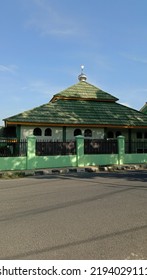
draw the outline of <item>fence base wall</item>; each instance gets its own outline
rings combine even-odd
[[[26,168],[26,157],[4,157],[0,158],[0,169],[1,171],[16,170],[25,170]]]
[[[26,157],[6,157],[0,158],[0,171],[4,171],[13,170],[15,171],[20,170],[27,170],[47,168],[58,168],[71,167],[75,167],[77,166],[76,162],[77,162],[76,156],[74,155],[72,156],[43,156],[45,157],[37,156],[35,157],[30,159],[28,165],[28,161]]]
[[[119,159],[118,154],[111,155],[107,154],[108,155],[83,155],[80,160],[80,165],[78,162],[77,164],[77,159],[76,155],[64,156],[34,156],[36,157],[30,159],[29,164],[28,163],[27,157],[4,157],[0,158],[0,171],[8,171],[10,170],[15,171],[20,170],[50,168],[57,168],[72,167],[76,167],[80,166],[84,167],[89,166],[110,165],[115,165],[119,164]],[[143,164],[147,163],[147,154],[125,154],[124,157],[124,162],[121,164]]]
[[[118,136],[118,154],[112,153],[114,154],[84,154],[84,137],[80,135],[76,137],[76,155],[61,155],[51,156],[53,155],[47,156],[36,156],[36,137],[32,136],[28,137],[27,150],[27,157],[22,156],[16,157],[0,157],[0,171],[17,170],[24,170],[50,168],[78,167],[94,166],[102,165],[133,164],[140,164],[147,163],[147,153],[127,154],[125,154],[125,140],[123,136]]]
[[[112,155],[108,154],[104,155],[85,155],[84,158],[84,162],[83,166],[98,165],[109,165],[118,164],[118,155],[116,154]]]
[[[125,154],[124,157],[124,164],[143,164],[147,163],[147,154],[141,154],[137,153],[139,154]]]
[[[74,155],[70,155],[68,156],[36,156],[35,161],[35,167],[36,169],[43,168],[57,168],[72,167],[76,167],[76,156]]]

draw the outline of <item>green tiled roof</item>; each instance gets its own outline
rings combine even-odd
[[[145,104],[140,110],[142,113],[147,114],[147,101]]]
[[[100,125],[131,126],[147,126],[147,116],[140,112],[115,102],[100,102],[80,100],[64,100],[60,99],[53,103],[51,102],[41,106],[6,119],[6,121],[14,123],[14,122],[18,123],[22,122],[23,123],[27,122],[27,123],[58,124],[70,125],[75,124],[80,126],[85,125]]]
[[[88,83],[84,81],[80,81],[80,82],[62,91],[54,96],[49,103],[43,105],[33,109],[5,119],[6,123],[12,124],[17,123],[21,124],[26,123],[31,125],[31,123],[35,124],[35,123],[51,125],[55,124],[60,125],[77,125],[81,126],[83,125],[118,126],[133,126],[142,126],[147,127],[147,116],[141,112],[117,103],[117,98]]]
[[[86,99],[94,99],[103,100],[114,101],[118,100],[117,98],[106,92],[105,92],[98,88],[84,81],[80,81],[80,82],[60,92],[56,94],[55,94],[53,98],[66,98],[70,99],[75,98]]]

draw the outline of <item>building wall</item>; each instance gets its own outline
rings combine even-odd
[[[111,131],[113,132],[114,138],[117,138],[117,133],[120,132],[122,136],[123,136],[125,137],[125,141],[129,141],[130,138],[131,140],[132,141],[147,140],[147,129],[131,129],[130,132],[128,128],[124,129],[113,129],[109,128],[109,129],[107,128],[105,132],[105,135],[107,139],[107,134]],[[129,139],[129,135],[130,133],[130,137]]]
[[[110,132],[113,132],[113,136],[115,136],[112,138],[117,138],[118,135],[116,134],[120,133],[120,135],[124,136],[127,142],[128,140],[128,129],[124,129],[120,128],[122,129],[116,128],[105,128],[105,138],[109,138],[108,135]]]
[[[63,138],[63,136],[62,127],[50,127],[52,131],[52,136],[45,136],[45,130],[49,127],[41,127],[40,125],[39,129],[40,128],[42,132],[42,136],[38,136],[35,138],[40,139],[48,140],[46,139],[55,140],[62,140]],[[23,139],[24,139],[29,136],[33,135],[33,132],[36,127],[34,126],[22,126],[21,129],[20,138]]]
[[[118,132],[122,133],[120,134],[125,137],[126,141],[129,141],[129,129],[125,129],[103,128],[90,128],[92,132],[92,137],[88,137],[90,138],[97,139],[109,138],[107,136],[109,132],[113,132],[113,138],[117,138],[118,135],[117,134]],[[56,140],[63,141],[63,127],[50,127],[50,128],[52,131],[52,136],[45,136],[45,130],[49,127],[41,127],[40,125],[40,128],[42,132],[42,136],[37,136],[37,139]],[[131,141],[141,140],[147,140],[147,129],[131,129]],[[23,139],[24,139],[29,136],[33,135],[33,132],[36,127],[34,126],[22,126],[20,130],[20,138]],[[66,127],[66,141],[75,139],[74,132],[74,131],[76,128],[81,129],[82,134],[84,137],[84,133],[87,128],[83,127]],[[138,132],[142,133],[142,138],[138,138],[137,133],[140,133]]]
[[[81,129],[82,135],[83,137],[84,135],[84,133],[87,128],[83,127],[85,128],[81,127],[68,127],[70,128],[66,128],[66,138],[67,140],[71,140],[75,139],[74,132],[76,128]],[[102,128],[90,128],[92,132],[92,137],[88,137],[90,138],[97,139],[103,139],[104,137],[104,129]]]
[[[62,141],[63,139],[63,128],[61,127],[50,127],[52,131],[52,136],[45,136],[45,130],[49,127],[40,127],[40,128],[42,132],[42,136],[37,136],[37,139],[44,139],[57,140]],[[33,135],[33,132],[36,127],[34,126],[23,126],[21,127],[20,138],[23,139],[24,139],[29,136]],[[104,137],[104,129],[102,128],[91,128],[92,134],[92,138],[101,139],[105,138]],[[66,127],[66,140],[75,140],[74,131],[77,127]],[[78,127],[80,129],[81,129],[82,134],[84,137],[84,133],[87,128]]]

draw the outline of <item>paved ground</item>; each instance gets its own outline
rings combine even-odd
[[[52,175],[28,178],[9,180],[0,180],[0,259],[147,259],[147,171],[130,171],[132,172],[114,173],[88,173],[60,175]]]

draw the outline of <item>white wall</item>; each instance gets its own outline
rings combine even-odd
[[[45,129],[49,127],[41,127],[40,125],[40,127],[42,131],[42,136],[37,136],[38,139],[60,140],[62,141],[63,139],[63,128],[61,127],[50,127],[52,131],[52,136],[44,136],[45,132]],[[28,135],[29,136],[33,135],[33,131],[36,126],[22,126],[21,129],[20,135],[21,139],[25,139]],[[77,128],[81,129],[83,137],[84,135],[84,131],[88,128],[84,127],[68,127],[70,128],[66,128],[66,139],[69,140],[73,140],[75,139],[74,134],[74,130]],[[92,131],[92,138],[95,139],[103,139],[104,137],[104,129],[102,128],[90,128]],[[125,136],[126,142],[128,139],[128,129],[112,129],[107,128],[107,133],[109,130],[114,132],[114,136],[116,132],[117,131],[121,131],[122,135]],[[132,129],[131,133],[132,137],[131,135],[132,140],[137,140],[136,133],[136,132],[140,131],[143,132],[143,136],[145,131],[147,132],[147,130],[139,129],[141,130]]]
[[[71,140],[75,139],[74,132],[74,131],[76,128],[81,129],[83,137],[84,135],[84,131],[88,128],[84,127],[85,128],[81,127],[68,127],[70,128],[66,128],[66,138],[67,140]],[[104,137],[104,129],[102,128],[90,128],[92,131],[92,136],[91,138],[103,139]]]
[[[50,127],[52,131],[52,136],[45,136],[45,129],[49,127],[44,127],[38,126],[42,131],[42,136],[36,136],[38,140],[39,139],[45,139],[43,140],[47,139],[54,140],[54,139],[58,140],[62,140],[63,136],[62,135],[62,127]],[[22,126],[21,129],[21,139],[23,139],[29,136],[33,135],[33,131],[35,127],[36,128],[35,126]]]
[[[42,136],[37,136],[38,139],[42,139],[59,140],[63,141],[63,136],[62,127],[50,127],[52,131],[52,136],[44,136],[46,127],[40,127],[42,131]],[[21,139],[23,139],[29,136],[33,135],[33,131],[35,127],[36,128],[35,126],[22,126],[21,129]],[[102,128],[91,128],[92,132],[92,138],[103,139],[104,137],[104,129]],[[66,128],[66,139],[69,140],[75,140],[74,131],[77,127],[69,127],[70,128]],[[87,128],[78,127],[82,131],[82,135],[84,136],[84,132]]]

